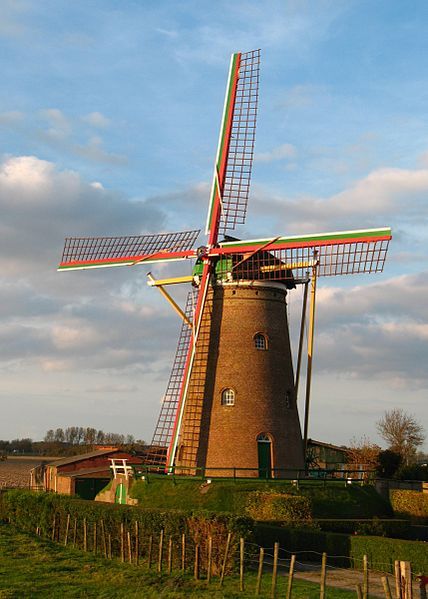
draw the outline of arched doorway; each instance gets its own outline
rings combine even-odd
[[[272,441],[270,436],[266,433],[260,433],[257,438],[258,464],[258,470],[260,478],[272,478]]]

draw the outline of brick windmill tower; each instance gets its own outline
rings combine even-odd
[[[149,284],[159,289],[183,320],[175,359],[153,438],[149,460],[151,464],[182,474],[195,474],[203,471],[209,476],[286,476],[304,466],[304,449],[296,402],[298,376],[294,374],[286,309],[287,293],[298,284],[311,282],[311,291],[305,424],[305,442],[307,436],[316,280],[320,276],[378,272],[382,270],[391,234],[390,228],[347,231],[311,235],[245,240],[232,239],[228,233],[245,222],[253,156],[258,98],[260,51],[232,54],[206,226],[206,245],[194,248],[200,230],[139,236],[83,238],[67,238],[59,271],[135,265],[191,259],[195,262],[192,276],[157,280],[149,273]],[[180,308],[164,287],[180,283],[192,283],[185,308]],[[296,368],[300,372],[300,357]]]

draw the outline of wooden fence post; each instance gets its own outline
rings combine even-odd
[[[278,542],[275,542],[274,547],[274,555],[273,568],[272,577],[271,596],[273,599],[276,595],[277,575],[278,566],[279,544]]]
[[[130,531],[127,531],[127,537],[128,555],[128,560],[132,565],[132,550],[131,535]]]
[[[240,585],[239,587],[241,592],[244,591],[244,551],[245,547],[244,543],[244,538],[241,537],[240,540]]]
[[[286,599],[291,599],[293,581],[294,573],[294,569],[295,565],[296,555],[293,554],[291,557],[290,562],[289,572],[288,579],[287,592]]]
[[[52,542],[55,541],[56,525],[56,514],[55,512],[53,519],[52,529],[52,533],[51,538]]]
[[[264,548],[260,547],[259,557],[258,572],[257,577],[256,592],[256,596],[260,595],[263,569],[264,557]]]
[[[96,556],[97,548],[97,523],[95,520],[93,527],[93,551]]]
[[[120,527],[120,552],[121,562],[124,563],[125,559],[125,547],[124,528],[124,524],[125,523],[121,522]]]
[[[400,562],[397,560],[395,560],[394,565],[395,585],[396,599],[402,599],[401,585],[401,581]]]
[[[186,564],[186,537],[185,533],[182,533],[181,540],[181,569],[184,573],[185,570]]]
[[[173,541],[171,536],[169,537],[168,548],[168,556],[167,571],[170,576],[172,572],[173,548]]]
[[[139,525],[138,521],[135,521],[135,564],[138,565],[139,565]]]
[[[412,587],[412,583],[411,566],[409,561],[400,561],[401,586],[403,599],[413,599]]]
[[[150,569],[152,564],[152,560],[153,542],[153,537],[152,534],[149,538],[148,555],[148,568]]]
[[[220,588],[223,584],[224,578],[227,565],[227,561],[230,547],[230,544],[232,535],[229,531],[227,538],[224,556],[222,564],[220,579]]]
[[[200,551],[200,545],[196,543],[195,548],[195,552],[194,571],[194,578],[195,580],[199,580],[199,571]]]
[[[108,537],[108,557],[111,561],[112,557],[112,542],[111,535],[109,532]]]
[[[157,569],[160,574],[162,570],[163,546],[164,534],[164,532],[163,528],[160,533],[159,542],[158,562],[158,567]]]
[[[209,584],[211,580],[212,562],[212,537],[211,534],[208,538],[208,545],[207,566],[207,583]]]
[[[357,599],[362,599],[362,588],[360,583],[359,583],[355,585],[356,589]]]
[[[363,558],[363,599],[368,599],[369,586],[368,567],[368,560],[367,555],[364,555]]]
[[[101,529],[101,533],[103,549],[103,554],[106,559],[107,559],[108,555],[107,551],[106,534],[105,528],[104,521],[102,518],[100,522]]]
[[[320,599],[325,599],[326,576],[326,574],[327,554],[323,551],[322,558],[321,576],[320,585]]]
[[[83,547],[84,551],[87,551],[87,522],[86,517],[84,517],[83,522]]]
[[[67,517],[66,524],[66,528],[64,540],[64,546],[67,546],[68,538],[70,523],[70,515],[68,512]]]
[[[381,578],[383,586],[386,599],[392,599],[392,597],[389,582],[388,578],[385,576],[384,576]]]
[[[76,547],[77,537],[77,517],[76,515],[74,519],[73,534],[73,547]]]

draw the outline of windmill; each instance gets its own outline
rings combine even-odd
[[[280,476],[292,469],[302,468],[307,437],[312,360],[316,281],[318,277],[382,271],[391,235],[390,228],[371,229],[245,240],[234,239],[227,234],[245,222],[253,158],[258,100],[260,51],[232,54],[206,224],[206,245],[194,247],[200,232],[195,230],[151,235],[117,237],[67,238],[59,267],[61,271],[191,260],[195,262],[192,275],[161,280],[157,280],[149,273],[149,284],[158,288],[182,318],[182,326],[173,367],[151,445],[150,462],[171,471],[194,474],[202,469],[209,475],[268,476]],[[286,307],[287,292],[302,282],[305,286],[298,362],[295,376],[293,370]],[[296,402],[302,351],[303,327],[309,281],[311,288],[304,437],[303,444]],[[179,283],[192,283],[184,310],[172,298],[164,287]]]

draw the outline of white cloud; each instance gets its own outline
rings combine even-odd
[[[98,136],[94,136],[89,139],[87,143],[83,145],[76,144],[74,147],[74,153],[82,157],[87,158],[96,162],[111,164],[127,164],[127,157],[125,156],[107,152],[104,148],[102,139]]]
[[[25,118],[25,114],[20,111],[12,110],[14,111],[9,111],[0,113],[0,125],[15,125],[21,123]]]
[[[297,153],[295,146],[291,144],[283,144],[267,152],[259,153],[255,155],[255,160],[261,162],[268,162],[284,160],[293,159],[296,157]]]
[[[81,117],[81,120],[94,127],[103,129],[108,127],[111,121],[101,113],[96,111],[95,111]]]
[[[60,139],[67,138],[71,134],[72,130],[71,124],[68,118],[64,115],[62,111],[56,108],[50,108],[39,111],[39,113],[42,119],[46,120],[50,126],[45,132],[46,135],[54,139]]]

